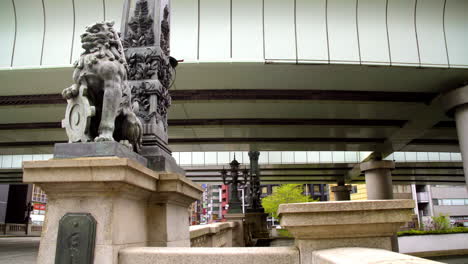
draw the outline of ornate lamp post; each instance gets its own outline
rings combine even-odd
[[[261,201],[260,198],[261,194],[260,185],[260,172],[259,168],[258,163],[260,152],[256,151],[249,151],[250,165],[251,166],[250,171],[249,189],[250,193],[249,199],[250,207],[249,211],[256,212],[263,212],[264,210],[261,205]]]
[[[242,203],[239,199],[238,192],[238,185],[244,185],[247,181],[249,173],[248,169],[242,170],[242,174],[239,173],[239,168],[240,164],[235,158],[230,164],[229,176],[227,170],[223,168],[221,172],[222,179],[224,184],[229,184],[229,207],[228,211],[230,214],[235,213],[242,213]],[[239,178],[242,177],[242,180]]]

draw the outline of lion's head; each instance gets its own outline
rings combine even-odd
[[[82,48],[85,49],[85,53],[92,53],[97,51],[103,46],[108,49],[112,46],[118,47],[118,39],[117,41],[118,36],[113,28],[114,22],[99,22],[87,27],[85,32],[81,36]]]

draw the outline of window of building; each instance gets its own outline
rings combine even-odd
[[[452,205],[465,205],[465,200],[463,199],[452,199],[451,202]]]
[[[266,187],[262,187],[262,194],[267,194],[268,192],[268,187],[264,186]]]
[[[47,203],[47,196],[43,190],[39,187],[37,185],[33,185],[32,201],[34,202]]]
[[[433,202],[434,205],[444,205],[461,206],[468,205],[468,199],[434,199]]]
[[[314,193],[320,193],[320,185],[313,185],[313,189]]]
[[[451,205],[451,200],[447,199],[441,199],[440,202],[441,205]]]

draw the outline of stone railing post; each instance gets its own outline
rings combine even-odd
[[[414,200],[378,200],[376,201],[348,201],[283,204],[279,206],[279,214],[281,218],[281,226],[285,228],[294,236],[296,246],[300,249],[301,263],[312,263],[312,252],[318,250],[323,249],[343,247],[357,247],[376,248],[392,250],[392,238],[396,233],[401,225],[410,220],[413,214]]]
[[[245,238],[246,240],[245,234],[245,230],[244,226],[245,222],[245,214],[239,213],[230,213],[225,215],[226,220],[232,222],[234,222],[236,226],[233,231],[232,238],[232,246],[235,247],[244,247],[245,245]]]
[[[195,200],[200,199],[201,191],[201,187],[197,187],[189,180],[185,177],[181,175],[172,173],[168,174],[159,174],[159,179],[157,183],[157,192],[151,194],[148,207],[148,246],[165,247],[190,247],[189,214],[188,208]]]
[[[237,225],[233,222],[224,222],[220,223],[214,223],[206,225],[201,225],[191,226],[190,229],[191,247],[232,247],[233,241],[233,228]]]

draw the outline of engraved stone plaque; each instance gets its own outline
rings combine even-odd
[[[57,241],[55,264],[93,264],[96,230],[96,222],[93,216],[88,213],[66,213],[59,222],[59,227]]]

